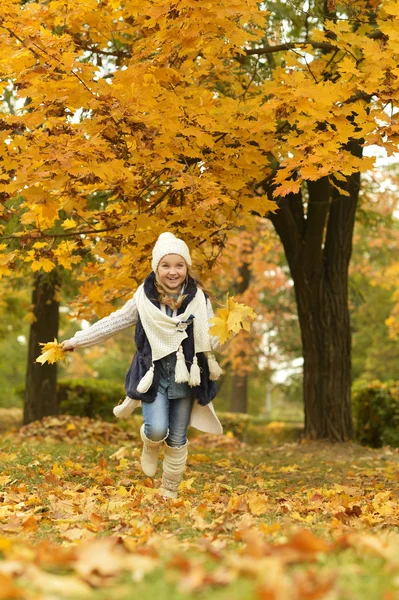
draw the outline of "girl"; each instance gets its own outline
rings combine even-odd
[[[160,492],[165,497],[176,498],[178,486],[182,479],[187,459],[187,429],[189,424],[200,430],[210,433],[221,434],[223,430],[213,408],[212,401],[217,392],[215,381],[221,375],[221,370],[211,351],[219,348],[218,338],[209,335],[209,319],[213,317],[213,312],[209,299],[190,273],[191,261],[190,253],[186,243],[167,231],[159,236],[152,253],[152,271],[130,300],[120,309],[99,321],[86,330],[78,331],[73,338],[62,343],[63,349],[67,351],[103,342],[114,334],[136,324],[135,340],[136,352],[126,377],[125,386],[127,398],[113,410],[116,417],[128,417],[141,402],[144,420],[140,432],[143,443],[141,462],[143,472],[152,478],[157,470],[160,447],[165,443],[162,482]]]

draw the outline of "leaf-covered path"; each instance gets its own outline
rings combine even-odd
[[[4,436],[1,446],[0,497],[0,598],[40,599],[69,598],[121,599],[133,597],[183,600],[190,598],[225,600],[373,599],[394,600],[399,597],[399,451],[389,449],[371,450],[352,444],[291,443],[276,447],[249,446],[230,436],[200,436],[191,440],[187,473],[178,500],[165,500],[155,493],[160,481],[147,479],[139,469],[140,448],[137,421],[122,425],[69,417],[53,417]]]

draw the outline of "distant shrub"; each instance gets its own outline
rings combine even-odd
[[[105,379],[86,378],[84,379],[60,379],[57,383],[57,392],[58,414],[94,418],[98,417],[106,421],[116,421],[112,410],[125,396],[124,385]],[[236,438],[241,441],[249,443],[274,446],[280,443],[295,441],[301,437],[303,428],[299,425],[273,421],[263,418],[241,413],[222,412],[216,411],[222,424],[225,433]],[[189,438],[195,437],[200,432],[190,429]],[[18,389],[18,393],[23,400],[24,392],[23,385]],[[137,410],[134,414],[141,422],[141,411]],[[122,424],[128,424],[129,420],[122,419]]]
[[[251,444],[271,445],[272,446],[287,442],[298,441],[302,435],[303,431],[303,426],[296,424],[289,424],[282,422],[270,421],[264,418],[241,413],[236,413],[222,412],[217,414],[222,424],[225,434],[232,434],[241,441]]]
[[[231,432],[237,439],[243,440],[249,424],[251,418],[248,414],[242,413],[218,412],[218,417],[223,427],[225,433]]]
[[[390,381],[382,382],[377,380],[369,382],[367,381],[359,380],[353,384],[352,393],[352,402],[356,439],[362,444],[374,447],[380,447],[384,445],[389,445],[395,447],[399,447],[399,381]]]
[[[90,378],[83,379],[62,379],[57,382],[57,396],[58,410],[59,414],[67,414],[77,416],[95,418],[96,416],[109,421],[115,419],[112,410],[119,401],[125,397],[125,393],[123,384],[115,383],[109,380]]]

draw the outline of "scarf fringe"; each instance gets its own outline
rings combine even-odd
[[[189,373],[186,365],[185,358],[183,352],[182,346],[180,345],[176,355],[177,355],[177,360],[175,370],[175,383],[182,383],[189,382]]]
[[[152,365],[150,369],[147,372],[142,378],[139,383],[137,387],[137,391],[140,393],[144,393],[148,391],[150,388],[153,382],[154,374],[154,365]]]
[[[188,383],[190,387],[195,387],[201,385],[201,374],[196,354],[193,359],[193,363],[189,372],[187,368],[182,347],[180,344],[177,354],[177,358],[175,372],[175,383]],[[154,375],[154,365],[153,365],[141,379],[137,387],[137,391],[140,393],[144,393],[148,391],[153,383]],[[207,353],[207,357],[210,375],[210,380],[217,380],[223,372],[221,368],[217,362],[213,353]]]
[[[216,381],[220,377],[223,372],[222,368],[221,368],[216,359],[213,353],[207,353],[208,364],[210,373],[210,378],[212,381]]]
[[[188,382],[190,387],[195,387],[201,385],[201,374],[196,354],[194,356],[193,363],[189,373],[186,364],[185,359],[181,345],[177,353],[177,359],[175,371],[175,379],[176,383],[183,383]],[[206,353],[208,362],[210,377],[211,381],[216,381],[222,375],[223,371],[212,352]]]
[[[198,363],[197,356],[195,355],[193,359],[193,363],[190,370],[189,386],[192,387],[199,386],[201,382],[201,376],[200,369]]]

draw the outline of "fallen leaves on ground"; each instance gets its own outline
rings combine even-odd
[[[69,415],[59,415],[46,417],[39,421],[35,421],[27,425],[20,428],[16,435],[20,438],[53,441],[60,441],[75,445],[79,442],[92,443],[96,441],[104,443],[118,443],[125,440],[139,439],[137,431],[131,431],[116,427],[114,423],[85,417],[76,417]]]
[[[137,423],[132,421],[132,432],[118,424],[66,416],[44,418],[4,437],[0,455],[0,598],[106,598],[110,589],[113,597],[124,597],[118,585],[132,593],[132,586],[151,586],[151,572],[165,579],[165,584],[185,597],[218,589],[232,589],[239,584],[245,587],[239,597],[258,600],[347,599],[364,597],[350,595],[350,584],[373,572],[380,599],[392,600],[399,591],[399,452],[388,449],[370,451],[354,444],[330,445],[314,443],[286,444],[276,449],[247,445],[231,437],[199,436],[191,441],[187,472],[177,500],[166,500],[158,495],[160,470],[155,481],[140,473],[140,447]]]

